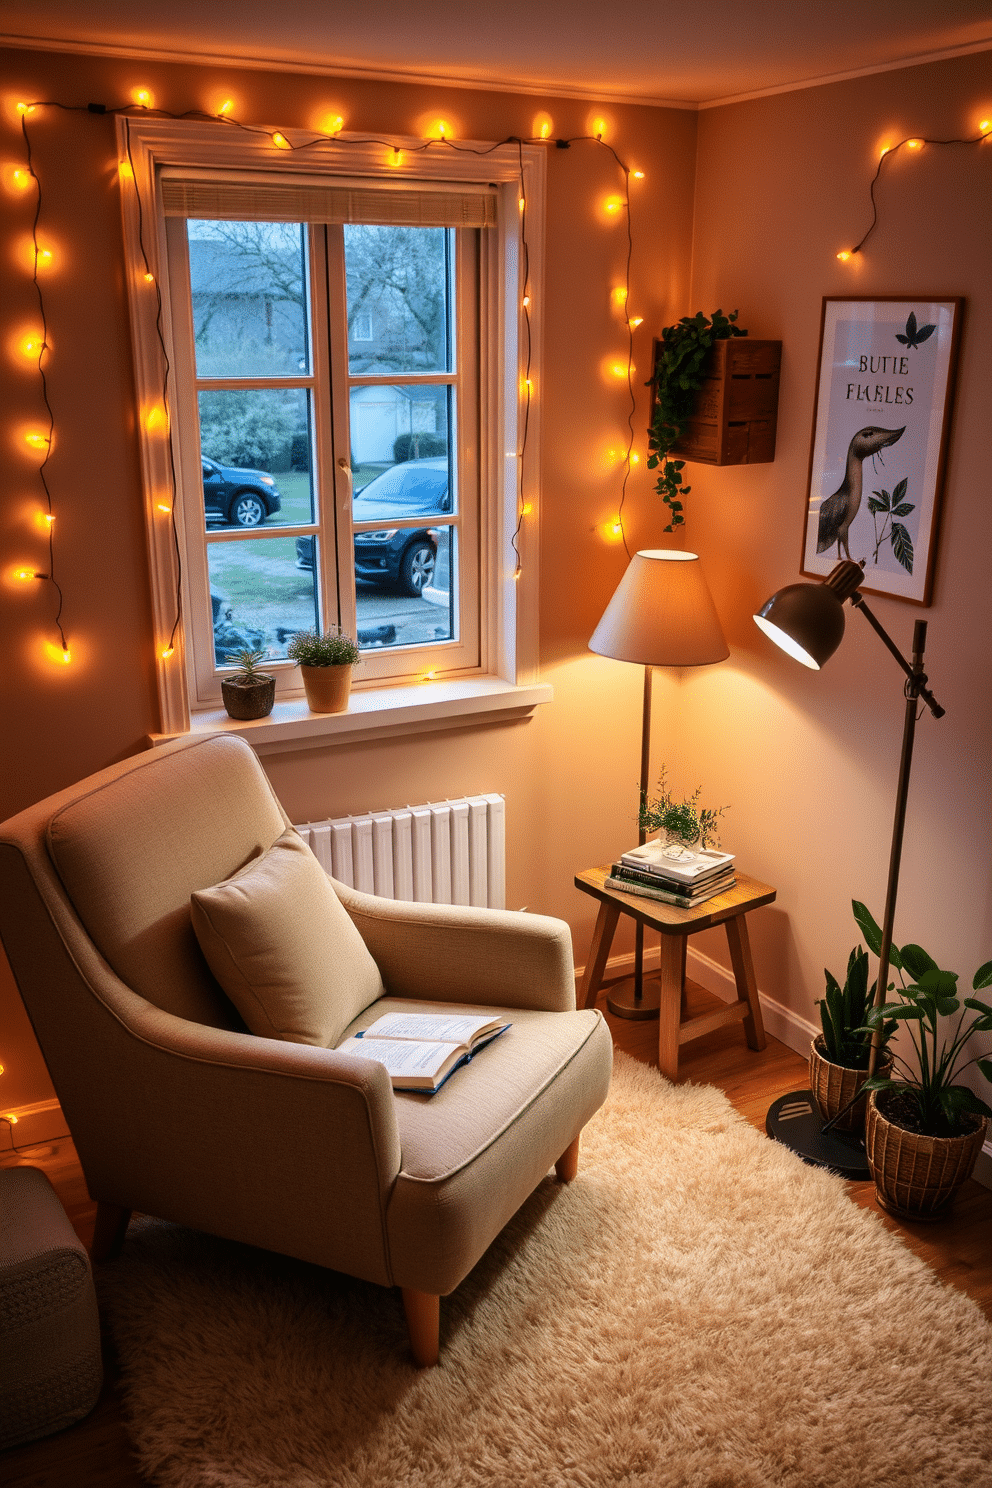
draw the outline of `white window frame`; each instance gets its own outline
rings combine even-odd
[[[527,213],[530,306],[529,341],[532,386],[539,387],[546,155],[541,147],[512,145],[419,149],[423,141],[390,136],[373,142],[329,140],[311,144],[312,136],[282,131],[291,144],[309,144],[303,155],[275,148],[268,133],[245,133],[220,124],[137,117],[117,120],[122,176],[122,203],[149,556],[161,731],[155,741],[194,731],[237,732],[262,749],[287,749],[476,722],[479,714],[524,716],[553,694],[537,680],[539,395],[532,397],[527,424],[527,445],[521,470],[519,443],[525,400],[519,197],[522,171]],[[157,325],[160,293],[165,352],[174,367],[164,219],[159,192],[160,171],[166,167],[298,175],[304,172],[385,181],[494,184],[497,189],[497,228],[480,236],[480,343],[489,349],[479,366],[480,448],[479,572],[480,616],[479,664],[435,681],[384,685],[381,678],[362,679],[359,667],[347,715],[311,715],[300,697],[277,703],[270,718],[236,725],[221,708],[197,706],[187,675],[185,638],[179,626],[173,656],[164,656],[175,626],[178,567],[171,515],[173,447],[162,411],[165,363]],[[517,531],[520,500],[533,510]]]

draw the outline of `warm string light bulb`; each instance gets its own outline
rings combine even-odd
[[[14,571],[14,578],[22,582],[29,582],[44,576],[32,569],[24,568]]]
[[[148,270],[143,277],[145,282],[151,284],[155,283],[154,274]]]
[[[992,120],[987,119],[980,122],[979,126],[979,130],[983,135],[992,130]]]
[[[161,659],[165,660],[172,656],[175,648],[171,644],[163,649],[160,654]]]
[[[217,110],[218,117],[225,117],[233,111],[234,103],[232,99],[225,99],[219,106]]]
[[[135,104],[144,108],[148,108],[152,106],[153,100],[153,96],[149,90],[145,88],[139,88],[132,91],[132,98]]]
[[[53,255],[52,250],[36,247],[34,251],[35,263],[38,268],[46,268],[50,267],[53,261]]]
[[[47,449],[50,445],[51,441],[50,437],[42,433],[33,431],[25,435],[25,441],[32,449],[39,450]]]
[[[22,102],[18,102],[16,105],[16,110],[19,115],[25,115],[34,112],[35,105]]]
[[[172,509],[171,505],[160,501],[157,505],[157,510],[165,514],[171,515]]]
[[[640,170],[634,170],[630,173],[633,179],[641,180],[645,178],[645,173]]]
[[[528,294],[524,294],[522,301],[522,305],[524,309],[529,309],[531,302],[531,296]]]
[[[278,148],[286,150],[290,149],[291,145],[284,135],[279,131],[275,131],[271,136],[273,144]]]
[[[924,143],[923,139],[913,138],[907,141],[908,148],[912,150],[918,150],[922,149]]]
[[[33,179],[33,174],[28,170],[21,168],[17,168],[11,174],[11,180],[16,189],[21,190],[25,190],[29,188]]]
[[[632,317],[634,318],[629,318],[627,322],[631,329],[635,329],[643,323],[643,317]]]
[[[839,261],[846,262],[852,257],[852,252],[849,250],[843,250],[838,252],[836,256]]]
[[[526,517],[532,514],[533,510],[533,504],[527,501],[521,508],[521,516]]]

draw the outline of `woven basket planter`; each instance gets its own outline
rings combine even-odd
[[[948,1138],[928,1136],[910,1132],[888,1120],[877,1106],[878,1096],[888,1092],[873,1092],[869,1099],[865,1138],[867,1159],[875,1184],[877,1199],[881,1207],[897,1217],[914,1220],[937,1220],[946,1214],[957,1190],[971,1175],[984,1141],[987,1118],[975,1115],[973,1130],[961,1136]]]
[[[856,1069],[839,1065],[826,1058],[825,1045],[822,1035],[818,1035],[811,1044],[809,1060],[809,1074],[812,1094],[821,1116],[825,1122],[833,1119],[848,1103],[868,1078],[868,1069]],[[865,1126],[867,1097],[862,1097],[836,1124],[836,1130],[862,1132]],[[879,1057],[876,1073],[888,1077],[892,1064],[892,1055],[884,1051]]]

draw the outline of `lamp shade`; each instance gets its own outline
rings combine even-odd
[[[840,645],[845,627],[843,603],[856,592],[863,577],[862,566],[846,560],[837,565],[821,584],[802,583],[786,586],[771,597],[753,617],[760,629],[787,654],[811,669],[819,670]]]
[[[589,642],[590,649],[602,655],[647,666],[700,666],[725,660],[730,654],[698,555],[678,550],[647,550],[636,552]]]

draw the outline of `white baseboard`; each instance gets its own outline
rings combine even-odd
[[[804,1057],[808,1055],[810,1042],[820,1031],[818,1026],[758,990],[765,1030],[795,1052]],[[732,971],[694,949],[690,943],[687,953],[687,975],[706,990],[728,1002],[737,1001],[737,990]],[[984,1143],[973,1174],[974,1178],[985,1187],[992,1189],[992,1135]],[[634,953],[629,953],[609,958],[606,970],[608,978],[633,973]],[[644,954],[645,969],[656,970],[661,958],[657,948],[647,948]],[[579,982],[585,968],[577,968],[576,977]]]
[[[46,1101],[24,1106],[0,1108],[0,1115],[11,1114],[17,1118],[16,1125],[10,1126],[0,1121],[0,1157],[12,1144],[19,1148],[29,1147],[67,1137],[69,1133],[67,1124],[58,1101],[53,1098]],[[3,1132],[9,1134],[5,1139]]]

